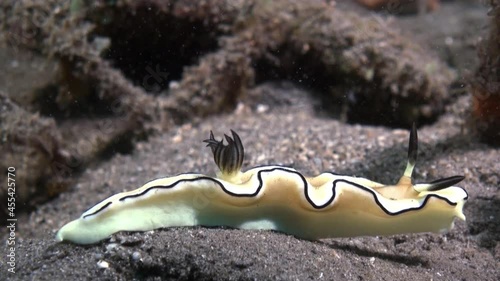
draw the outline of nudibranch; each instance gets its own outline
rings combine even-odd
[[[56,238],[59,242],[65,240],[80,244],[90,244],[98,242],[119,231],[146,231],[161,228],[179,226],[225,226],[243,229],[268,229],[287,233],[300,238],[309,239],[429,232],[442,232],[452,228],[455,218],[466,220],[462,210],[468,195],[464,189],[453,185],[463,180],[464,176],[454,176],[426,183],[414,184],[411,179],[417,157],[417,133],[414,125],[410,134],[407,167],[396,185],[386,185],[360,177],[348,176],[326,172],[314,177],[306,177],[293,168],[275,165],[255,167],[245,172],[241,172],[244,156],[244,149],[239,136],[231,129],[232,137],[225,135],[227,145],[223,144],[223,140],[217,141],[211,131],[209,139],[204,141],[211,150],[219,170],[214,177],[201,174],[190,173],[153,180],[135,190],[116,194],[102,201],[82,214],[79,218],[65,225],[57,232]]]

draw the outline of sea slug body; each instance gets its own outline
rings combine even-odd
[[[90,244],[98,242],[119,231],[144,231],[173,226],[226,226],[244,229],[272,229],[307,239],[427,232],[441,232],[451,229],[455,218],[465,220],[462,208],[468,196],[464,189],[453,185],[464,179],[461,175],[420,184],[412,184],[412,174],[417,156],[417,133],[414,125],[411,131],[407,166],[403,175],[396,185],[386,185],[363,178],[326,173],[313,177],[306,177],[292,168],[281,166],[261,166],[241,172],[244,155],[244,149],[239,136],[231,129],[232,137],[225,135],[227,146],[215,139],[213,134],[205,141],[212,151],[215,162],[220,170],[215,177],[191,173],[153,180],[135,190],[116,194],[102,201],[82,214],[79,218],[63,226],[56,234],[57,241],[69,241],[79,244]]]

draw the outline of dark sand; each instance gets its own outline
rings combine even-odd
[[[498,242],[499,225],[500,195],[498,188],[500,151],[479,143],[461,134],[461,110],[468,102],[460,99],[436,124],[419,129],[420,153],[415,175],[416,181],[421,182],[454,175],[465,175],[466,179],[460,184],[468,191],[470,198],[465,207],[467,222],[458,222],[453,230],[446,234],[415,234],[386,237],[366,237],[305,241],[285,234],[268,231],[248,231],[231,229],[198,227],[161,229],[144,233],[121,233],[96,245],[84,246],[56,242],[53,237],[59,227],[78,216],[90,206],[112,194],[126,190],[134,189],[150,179],[190,171],[198,171],[211,174],[215,168],[209,151],[201,142],[213,129],[218,136],[232,128],[239,133],[248,151],[244,167],[272,163],[290,165],[310,175],[326,170],[365,177],[382,182],[395,182],[404,170],[408,131],[346,124],[316,116],[306,93],[301,97],[293,106],[270,105],[267,112],[258,113],[243,104],[234,114],[209,118],[196,125],[185,125],[138,144],[132,155],[117,155],[110,160],[86,171],[71,191],[42,206],[28,217],[18,219],[23,231],[18,233],[18,258],[17,273],[8,277],[16,280],[91,279],[97,277],[112,280],[120,279],[245,280],[255,279],[294,280],[443,280],[498,280],[500,249]],[[264,85],[276,91],[276,85]]]

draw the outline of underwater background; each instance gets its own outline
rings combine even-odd
[[[499,280],[500,256],[500,0],[360,0],[356,1],[242,0],[231,1],[159,0],[33,0],[11,1],[0,1],[0,86],[1,162],[0,217],[2,226],[16,226],[2,234],[6,244],[0,267],[8,280],[101,279],[244,280],[355,280]],[[380,182],[396,182],[405,167],[408,131],[414,122],[419,128],[419,157],[414,176],[418,183],[455,175],[466,176],[461,185],[470,195],[464,209],[467,218],[447,234],[415,234],[306,241],[278,232],[196,227],[164,229],[141,233],[118,233],[102,244],[84,247],[54,241],[56,230],[97,202],[117,192],[135,189],[151,179],[188,172],[213,174],[216,169],[209,151],[202,142],[213,131],[219,136],[233,128],[243,139],[246,157],[242,168],[271,164],[288,165],[312,177],[324,171],[365,177]],[[15,176],[15,191],[7,188]]]

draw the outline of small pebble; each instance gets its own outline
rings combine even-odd
[[[97,266],[100,268],[109,268],[109,263],[103,260],[101,260],[97,262]]]

